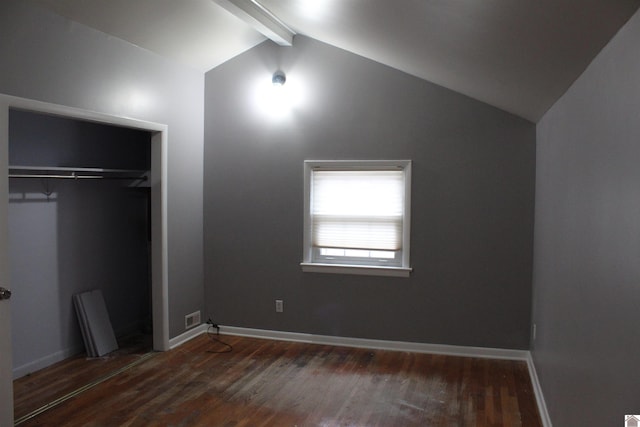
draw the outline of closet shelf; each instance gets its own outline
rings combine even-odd
[[[118,169],[91,168],[81,167],[65,167],[21,166],[9,166],[9,178],[40,178],[63,179],[73,179],[77,180],[84,179],[105,179],[128,180],[137,180],[144,181],[148,180],[148,171],[144,170]]]

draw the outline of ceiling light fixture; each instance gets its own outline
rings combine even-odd
[[[274,86],[283,86],[286,81],[286,76],[284,72],[279,70],[273,74],[272,78],[272,82]]]

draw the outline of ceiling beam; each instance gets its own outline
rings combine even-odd
[[[267,9],[255,0],[212,0],[216,3],[228,11],[254,28],[265,36],[281,46],[292,46],[295,32],[287,26]]]

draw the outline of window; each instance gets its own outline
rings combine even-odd
[[[304,251],[302,264],[303,271],[396,276],[408,276],[411,270],[409,263],[411,161],[400,161],[305,161]]]

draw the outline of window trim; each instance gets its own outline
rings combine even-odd
[[[411,213],[411,160],[304,160],[304,169],[303,250],[303,260],[300,264],[303,272],[322,273],[332,273],[383,276],[408,277],[412,270],[410,266],[410,235]],[[333,170],[363,170],[367,169],[378,170],[394,170],[401,169],[404,174],[404,189],[403,240],[401,266],[385,266],[358,264],[338,264],[318,262],[313,262],[313,250],[311,234],[311,217],[310,213],[311,197],[311,180],[313,171],[322,169]]]

